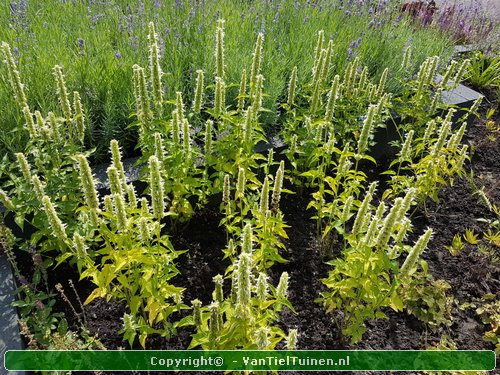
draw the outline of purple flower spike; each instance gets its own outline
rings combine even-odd
[[[85,41],[83,39],[79,39],[78,38],[77,43],[81,51],[83,51],[85,48]]]

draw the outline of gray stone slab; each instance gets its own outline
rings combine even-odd
[[[460,56],[458,55],[466,54],[466,53],[474,51],[474,49],[472,45],[456,45],[454,48],[454,54]]]
[[[456,105],[460,107],[465,107],[470,103],[483,96],[483,95],[461,84],[459,84],[454,88],[450,90],[443,91],[442,95],[443,97],[443,101],[448,104]],[[443,76],[437,74],[434,82],[438,83],[442,81]],[[448,85],[452,85],[455,81],[450,80]]]
[[[125,175],[127,182],[133,182],[139,180],[140,171],[143,165],[136,165],[140,157],[135,157],[133,158],[129,158],[122,161],[125,171]],[[112,164],[106,163],[92,167],[92,171],[95,176],[97,180],[96,187],[98,189],[105,189],[109,188],[109,183],[107,175],[107,168]]]
[[[469,100],[462,96],[456,91],[454,90],[452,91],[444,91],[442,94],[442,98],[444,102],[444,103],[449,104],[455,105],[459,105]]]
[[[0,365],[0,375],[24,375],[24,372],[14,371],[9,372],[5,369],[4,362],[4,353],[8,350],[19,350],[24,349],[21,339],[18,324],[18,317],[16,309],[11,306],[14,299],[15,284],[10,265],[4,254],[0,252]]]

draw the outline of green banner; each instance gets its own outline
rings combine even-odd
[[[293,351],[203,351],[193,350],[171,351],[129,350],[88,351],[22,351],[12,350],[5,353],[5,368],[10,371],[19,370],[29,371],[33,370],[44,371],[75,370],[115,371],[124,370],[140,371],[155,370],[199,370],[312,370],[322,371],[331,370],[341,371],[366,370],[437,370],[493,370],[497,364],[494,351],[334,351],[330,350],[318,351],[297,350]]]

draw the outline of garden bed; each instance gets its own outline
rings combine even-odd
[[[171,101],[163,97],[158,38],[153,21],[149,25],[150,76],[137,64],[132,71],[138,133],[137,161],[122,160],[121,142],[110,141],[111,165],[90,170],[91,151],[86,150],[84,114],[79,94],[75,92],[72,112],[61,66],[53,68],[63,117],[31,111],[9,45],[2,44],[12,88],[25,119],[30,140],[24,153],[16,153],[17,164],[5,166],[8,178],[0,192],[10,230],[0,224],[0,237],[19,283],[20,324],[29,349],[113,349],[120,348],[173,349],[199,348],[204,349],[479,349],[500,347],[497,329],[500,221],[497,166],[499,160],[497,114],[483,108],[483,120],[475,120],[482,97],[459,98],[466,108],[450,108],[449,94],[467,71],[468,61],[440,68],[438,56],[426,58],[417,75],[402,82],[402,95],[395,97],[385,90],[390,71],[386,68],[376,82],[359,58],[350,59],[343,75],[331,73],[332,40],[326,42],[324,31],[319,31],[310,83],[297,81],[297,66],[291,71],[285,100],[273,104],[277,112],[263,107],[264,77],[260,72],[264,35],[257,35],[249,80],[243,69],[237,97],[226,101],[226,94],[237,94],[225,83],[224,44],[224,20],[219,19],[216,28],[216,84],[205,86],[204,71],[197,71],[195,96],[191,106],[179,91]],[[273,133],[282,146],[268,150],[262,120],[273,112],[281,126]],[[399,70],[404,72],[410,66],[412,49],[407,47]],[[471,164],[474,175],[468,175],[468,156],[471,149],[475,152]],[[445,73],[439,83],[434,80],[439,70]]]
[[[311,210],[306,210],[310,197],[310,192],[284,195],[280,206],[285,216],[290,238],[286,242],[286,252],[282,255],[290,262],[276,265],[270,270],[270,283],[277,284],[281,272],[286,271],[290,274],[289,299],[296,310],[296,314],[285,308],[280,324],[285,331],[296,327],[299,331],[298,348],[314,350],[355,349],[421,349],[439,344],[443,334],[457,345],[457,349],[494,349],[493,345],[484,341],[482,336],[489,329],[472,308],[457,308],[479,299],[487,293],[497,293],[500,289],[500,270],[498,266],[472,246],[468,245],[458,256],[452,256],[445,247],[450,245],[455,234],[462,233],[468,228],[474,228],[478,233],[487,229],[484,219],[495,219],[484,206],[479,196],[474,194],[469,182],[464,178],[458,178],[453,186],[445,187],[439,195],[439,203],[429,201],[413,215],[414,231],[411,236],[417,238],[429,225],[436,231],[424,254],[431,274],[450,283],[449,296],[455,299],[452,312],[454,322],[450,327],[434,331],[411,315],[386,310],[389,319],[380,319],[366,323],[368,329],[361,342],[352,345],[345,341],[330,316],[326,314],[323,305],[314,301],[325,288],[320,280],[328,275],[329,266],[320,257]],[[213,287],[212,276],[222,274],[230,263],[222,260],[222,250],[226,245],[226,236],[219,226],[222,217],[217,202],[196,214],[172,239],[175,249],[188,249],[189,253],[182,256],[179,267],[181,274],[176,280],[178,285],[186,288],[184,300],[189,301],[198,298],[205,304],[211,303]],[[467,143],[474,146],[475,151],[470,164],[477,181],[484,185],[493,203],[500,204],[500,190],[497,185],[500,180],[500,143],[488,140],[484,120],[476,120],[468,133]],[[108,349],[127,348],[128,345],[118,333],[122,327],[122,317],[127,310],[124,304],[98,299],[84,307],[86,326]],[[147,341],[147,349],[186,349],[189,345],[193,329],[179,328],[178,335],[168,340],[152,335]],[[67,279],[79,277],[70,269],[57,269],[50,278],[53,284],[62,283],[66,290],[70,290]],[[82,299],[90,293],[91,285],[83,280],[76,285]],[[77,327],[77,321],[68,306],[61,302],[60,307]],[[374,175],[385,167],[380,164],[375,170],[365,172]]]

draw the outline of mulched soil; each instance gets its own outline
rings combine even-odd
[[[326,314],[322,305],[314,301],[325,288],[320,280],[328,274],[329,266],[320,258],[318,245],[315,239],[315,225],[310,218],[314,213],[305,210],[310,198],[307,193],[300,195],[285,195],[280,204],[287,223],[292,227],[288,229],[287,252],[282,255],[290,261],[285,264],[275,264],[271,270],[271,281],[275,286],[281,272],[286,271],[290,276],[289,298],[296,311],[296,315],[285,307],[280,324],[285,331],[296,327],[299,331],[298,344],[299,349],[323,350],[332,349],[421,349],[438,343],[443,333],[461,349],[493,349],[493,345],[484,341],[482,337],[488,327],[481,322],[474,309],[458,309],[460,304],[478,299],[487,293],[495,293],[500,297],[500,267],[469,244],[456,256],[452,256],[444,247],[451,245],[454,234],[463,233],[468,228],[473,228],[478,234],[489,228],[484,219],[492,220],[496,217],[487,210],[479,195],[475,194],[469,182],[464,178],[457,178],[452,186],[445,187],[440,193],[438,203],[429,201],[413,215],[414,234],[419,235],[428,227],[434,228],[434,235],[423,256],[429,265],[429,272],[437,279],[443,279],[451,285],[449,293],[456,301],[453,308],[453,325],[434,331],[409,314],[385,310],[389,319],[380,319],[366,323],[367,331],[359,343],[352,345],[342,339],[332,317]],[[213,286],[212,277],[219,273],[223,274],[228,264],[222,257],[221,251],[226,245],[226,236],[219,224],[221,217],[217,207],[210,207],[196,215],[172,240],[176,249],[189,249],[189,256],[183,255],[179,265],[181,275],[175,279],[175,284],[186,288],[184,301],[188,302],[198,297],[204,304],[210,303]],[[474,150],[470,164],[476,184],[483,187],[490,200],[500,206],[500,142],[488,139],[484,120],[477,120],[470,129],[466,140]],[[96,300],[85,307],[86,327],[109,349],[128,348],[128,343],[124,342],[118,333],[122,325],[121,319],[127,308],[123,304]],[[148,349],[184,349],[189,346],[192,329],[184,328],[178,330],[178,335],[168,340],[158,337],[149,337],[147,343]],[[65,284],[72,274],[55,271],[53,281]],[[83,300],[91,289],[90,283],[82,282],[78,286]],[[61,304],[62,308],[71,316],[70,311]],[[500,257],[500,251],[497,246],[496,251]],[[73,280],[77,280],[77,276],[73,274]]]

